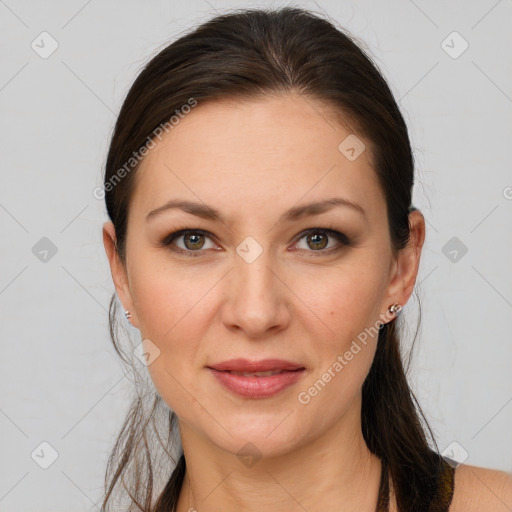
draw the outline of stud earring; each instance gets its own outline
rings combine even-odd
[[[125,313],[124,312],[126,318],[129,319],[132,317],[132,316],[129,310],[126,310]]]
[[[399,303],[394,303],[388,308],[388,312],[391,314],[397,314],[401,311],[402,307],[403,306]]]

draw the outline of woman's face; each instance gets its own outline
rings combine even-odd
[[[137,184],[129,210],[125,268],[111,264],[121,302],[132,314],[131,323],[139,329],[149,356],[148,369],[158,393],[179,418],[181,429],[190,429],[196,436],[234,454],[249,442],[264,456],[280,455],[320,437],[341,421],[358,424],[361,388],[375,352],[378,324],[394,318],[385,312],[393,302],[405,304],[411,292],[419,258],[409,257],[402,266],[392,257],[385,200],[372,167],[369,142],[356,137],[334,121],[322,103],[291,94],[248,102],[222,101],[199,103],[147,155],[138,171]],[[239,357],[253,362],[279,358],[303,370],[282,372],[276,377],[242,377],[210,369],[219,364]],[[176,207],[158,210],[171,201],[194,202],[195,208]],[[171,240],[171,233],[185,229],[192,230]],[[221,220],[203,214],[215,211]],[[236,382],[229,388],[224,381]]]

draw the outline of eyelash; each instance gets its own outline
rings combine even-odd
[[[317,227],[313,227],[305,230],[299,234],[295,243],[297,243],[303,238],[312,233],[316,233],[320,232],[336,239],[341,245],[337,247],[326,250],[320,250],[316,251],[310,250],[306,252],[312,253],[311,255],[315,257],[333,253],[341,249],[345,246],[349,246],[351,242],[346,235],[333,229]],[[188,234],[200,234],[212,239],[216,239],[213,235],[207,231],[200,229],[187,229],[189,228],[176,231],[168,235],[162,240],[161,245],[166,247],[170,247],[173,241]],[[195,251],[178,248],[171,248],[171,251],[191,257],[203,256],[200,253],[206,250],[199,249]]]

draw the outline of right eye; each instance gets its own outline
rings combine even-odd
[[[167,246],[173,251],[179,253],[189,256],[195,257],[200,256],[200,254],[205,247],[205,238],[212,238],[211,234],[203,230],[195,229],[184,229],[172,233],[166,236],[162,241],[162,245]],[[181,247],[173,242],[176,240],[180,240],[181,239],[183,244]],[[210,247],[206,247],[206,249],[210,248],[214,248],[214,246]]]

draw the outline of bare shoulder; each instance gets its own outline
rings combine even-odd
[[[455,474],[454,492],[450,512],[486,512],[491,510],[494,512],[510,512],[512,509],[512,474],[503,471],[462,464],[456,469]]]

